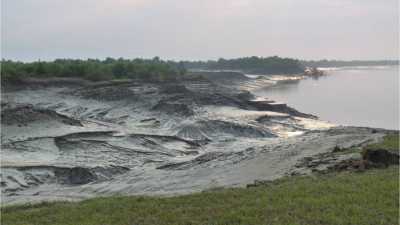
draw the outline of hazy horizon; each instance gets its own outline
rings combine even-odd
[[[71,60],[104,60],[107,58],[119,59],[119,58],[131,60],[136,59],[152,59],[160,56],[146,57],[121,57],[115,56],[117,57],[113,57],[107,56],[109,57],[101,57],[103,58],[97,57],[98,58],[92,57],[73,57],[75,58],[69,57],[65,57],[46,59],[39,58],[35,59],[30,59],[26,60],[22,59],[18,59],[6,58],[2,57],[2,60],[8,60],[26,63],[37,62],[39,61],[44,62],[52,62],[56,60],[62,59]],[[302,61],[320,61],[324,60],[333,61],[340,61],[349,62],[354,61],[367,62],[372,61],[370,62],[398,61],[400,64],[400,59],[368,59],[364,60],[354,59],[345,60],[339,59],[308,59],[292,58]],[[164,58],[160,57],[161,60],[169,61],[168,60],[179,62],[180,61],[184,61],[195,62],[200,61],[204,62],[211,61],[217,61],[217,60],[222,58],[228,60],[249,57],[253,57],[251,56],[237,56],[239,57],[225,58],[222,57],[210,59],[178,59]],[[277,57],[286,58],[291,58],[289,57],[283,56],[279,56]],[[271,57],[269,56],[256,56],[259,57]]]
[[[58,58],[96,58],[103,59],[107,57],[140,58],[151,58],[158,55],[161,59],[182,60],[211,60],[221,58],[234,58],[252,56],[266,57],[275,55],[305,60],[335,59],[340,60],[399,60],[399,6],[397,0],[388,0],[383,3],[370,0],[305,0],[300,2],[293,0],[225,0],[216,2],[211,0],[191,1],[173,0],[169,1],[155,0],[69,0],[22,0],[18,1],[4,0],[1,3],[2,33],[1,37],[2,51],[2,58],[22,61],[51,60]]]

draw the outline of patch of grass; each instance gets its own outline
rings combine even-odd
[[[397,134],[390,134],[385,136],[382,142],[369,145],[364,148],[367,149],[374,149],[379,148],[384,149],[389,151],[398,152],[400,151],[399,140],[399,135]]]
[[[338,150],[340,151],[334,152],[335,155],[339,155],[348,154],[358,153],[362,154],[363,151],[367,149],[383,149],[394,152],[398,152],[400,151],[399,140],[399,135],[397,134],[389,134],[385,136],[381,142],[370,144],[362,148],[360,147],[354,147],[343,149]]]
[[[399,166],[393,166],[385,169],[378,169],[360,173],[354,173],[346,172],[315,176],[286,178],[268,185],[245,189],[243,188],[221,190],[167,198],[155,197],[113,197],[92,199],[76,203],[47,203],[35,205],[11,206],[2,208],[1,225],[28,225],[32,224],[49,225],[69,224],[74,225],[92,225],[108,224],[112,225],[145,224],[304,224],[311,225],[322,224],[339,225],[352,224],[391,225],[398,224],[399,196]]]

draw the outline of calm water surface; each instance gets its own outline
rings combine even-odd
[[[269,98],[277,101],[284,102],[302,112],[310,113],[318,116],[322,119],[340,125],[364,126],[391,129],[399,129],[399,67],[394,66],[392,67],[347,68],[331,70],[327,72],[328,75],[315,80],[310,78],[296,82],[289,83],[267,88],[259,89],[255,93],[260,96]]]

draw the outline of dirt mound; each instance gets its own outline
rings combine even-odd
[[[31,89],[40,89],[50,87],[77,87],[85,85],[87,85],[91,82],[80,78],[63,78],[59,77],[47,78],[33,78],[21,77],[20,79],[10,80],[8,80],[1,84],[2,90],[3,91],[13,91]]]
[[[198,166],[211,166],[207,163],[213,162],[213,167],[224,166],[228,163],[235,164],[239,162],[254,157],[254,148],[248,148],[243,151],[235,152],[218,152],[220,151],[213,152],[208,152],[201,155],[191,160],[182,162],[172,163],[168,163],[164,165],[157,167],[157,169],[170,170],[183,170],[192,168]],[[219,162],[225,162],[220,164]]]
[[[175,103],[170,103],[165,101],[161,101],[156,104],[156,105],[152,107],[152,110],[158,111],[169,114],[169,115],[184,116],[186,117],[195,115],[194,114],[194,111],[185,104]]]
[[[218,152],[209,152],[211,153],[206,153],[197,157],[194,159],[190,161],[183,162],[177,163],[172,163],[164,165],[157,167],[157,169],[163,169],[178,170],[187,169],[196,165],[199,165],[204,163],[210,161],[217,159],[217,158],[222,156],[226,153]]]
[[[198,127],[202,132],[208,136],[212,136],[231,135],[237,137],[247,137],[251,138],[270,137],[275,137],[277,136],[267,130],[260,128],[262,127],[253,126],[249,124],[242,124],[231,122],[219,120],[207,120],[203,121],[200,121],[196,123]]]
[[[195,125],[197,124],[187,124],[189,125],[185,125],[180,128],[178,128],[177,136],[183,138],[193,140],[203,141],[207,141],[207,142],[211,140],[211,138],[207,136],[207,134],[198,126]]]
[[[6,167],[2,168],[3,172],[0,176],[1,176],[2,193],[12,193],[18,190],[23,190],[28,188],[45,184],[79,185],[81,185],[97,181],[103,181],[112,179],[115,176],[129,171],[129,168],[118,166],[96,167],[93,168],[77,167],[42,166],[23,166],[21,167]],[[8,176],[3,176],[4,172]]]
[[[115,101],[127,99],[136,99],[135,93],[128,86],[116,85],[114,86],[103,86],[93,87],[89,86],[85,88],[78,91],[78,95],[82,96],[84,98],[97,100],[102,101],[100,100],[107,101]]]
[[[166,85],[162,86],[161,93],[170,94],[183,94],[191,92],[191,91],[187,89],[184,85],[174,84],[170,85]]]
[[[7,125],[12,125],[25,126],[29,123],[40,121],[57,121],[67,125],[76,126],[83,126],[79,121],[58,113],[52,110],[34,107],[33,105],[4,105],[1,115],[1,123]]]
[[[317,119],[319,118],[315,116],[310,114],[302,113],[293,108],[288,106],[285,104],[279,104],[274,102],[266,101],[248,101],[248,104],[252,107],[257,110],[264,111],[271,111],[276,112],[290,114],[288,115],[294,116],[308,118]]]
[[[129,169],[125,167],[115,166],[111,166],[106,168],[101,167],[89,168],[80,167],[66,168],[57,167],[54,171],[57,178],[58,183],[72,185],[79,185],[86,184],[91,182],[101,180],[99,181],[111,179],[112,176],[124,173],[128,171]]]
[[[55,169],[55,175],[60,183],[62,184],[66,184],[77,185],[89,183],[95,180],[96,180],[96,175],[88,169],[87,168],[79,167],[75,167],[73,168],[59,168]]]

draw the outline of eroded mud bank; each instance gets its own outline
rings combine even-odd
[[[271,101],[257,99],[251,93],[251,89],[277,83],[276,79],[254,78],[239,76],[234,79],[228,79],[223,76],[215,79],[191,77],[176,82],[150,83],[134,81],[102,82],[30,81],[19,86],[6,88],[2,94],[2,118],[1,187],[4,204],[48,200],[77,200],[91,197],[118,194],[181,194],[222,186],[244,186],[257,180],[272,180],[299,170],[299,164],[304,158],[331,151],[336,146],[346,147],[361,145],[381,138],[386,131],[366,128],[337,127],[318,120],[315,116],[302,113],[283,104],[277,104]]]

